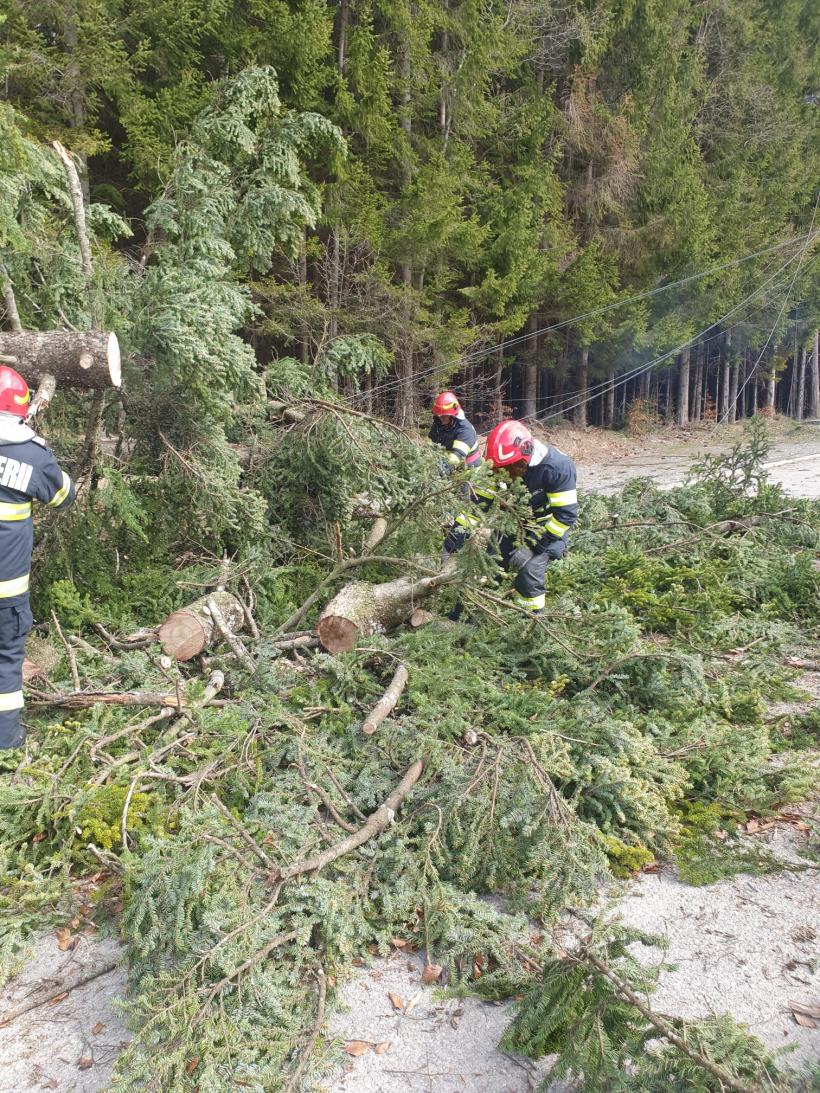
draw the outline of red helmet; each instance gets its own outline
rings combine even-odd
[[[432,409],[432,413],[436,416],[450,416],[457,417],[461,411],[461,407],[455,394],[451,391],[444,391],[437,396]]]
[[[486,445],[486,457],[497,469],[523,461],[529,464],[533,453],[533,437],[529,430],[520,422],[513,420],[505,420],[498,424],[488,435]]]
[[[5,366],[0,366],[0,412],[14,415],[21,418],[25,417],[28,410],[30,395],[28,386],[24,379],[12,368]]]

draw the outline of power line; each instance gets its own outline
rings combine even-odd
[[[742,301],[733,307],[721,317],[684,342],[643,365],[639,366],[620,376],[614,385],[616,389],[626,383],[680,352],[697,341],[714,328],[724,323],[726,319],[742,308],[763,291],[786,269],[798,259],[795,254],[772,275]],[[573,404],[565,405],[561,409],[542,414],[529,415],[521,420],[546,421],[558,417],[587,403],[598,397],[599,390],[590,395],[587,389],[585,398],[579,400]],[[602,386],[608,386],[608,382]]]
[[[431,366],[404,377],[388,380],[348,399],[352,403],[363,401],[379,391],[384,392],[396,389],[410,382],[443,370],[450,364],[464,366],[485,358],[498,350],[503,350],[534,337],[568,327],[582,321],[657,295],[710,275],[800,243],[811,238],[810,231],[807,235],[795,237],[679,279],[675,281],[635,295],[621,299],[551,325],[464,355],[457,360]]]
[[[726,417],[723,418],[724,423],[736,407],[743,392],[755,373],[782,317],[795,284],[809,246],[812,241],[811,235],[820,201],[820,190],[818,190],[807,239],[801,253],[793,276],[778,313],[764,345],[744,382],[736,394],[731,406],[727,408]],[[715,425],[719,424],[719,418],[716,418]]]

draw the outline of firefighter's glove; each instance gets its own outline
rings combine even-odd
[[[520,547],[514,551],[510,557],[508,565],[509,570],[513,572],[518,572],[531,561],[534,556],[534,552],[530,549],[526,547]]]
[[[444,478],[452,476],[453,472],[453,466],[447,459],[442,459],[437,462],[437,472],[440,477]]]

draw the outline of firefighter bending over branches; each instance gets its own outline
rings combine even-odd
[[[553,445],[546,445],[534,438],[526,426],[516,420],[505,420],[496,426],[487,437],[486,457],[494,472],[505,471],[511,479],[521,479],[529,492],[532,520],[526,537],[527,545],[517,546],[513,535],[497,535],[491,549],[498,554],[504,570],[515,573],[516,603],[538,615],[545,609],[545,572],[549,563],[561,558],[566,551],[569,532],[577,520],[576,468],[572,459]],[[461,549],[470,532],[478,523],[477,518],[467,513],[461,513],[444,541],[445,551],[449,554]],[[501,489],[473,487],[485,511],[495,504],[505,484],[500,482]],[[460,604],[453,614],[457,617],[460,612]]]

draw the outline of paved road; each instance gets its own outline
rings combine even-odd
[[[685,479],[690,466],[698,456],[694,453],[690,456],[660,456],[656,454],[638,459],[613,462],[606,465],[592,464],[579,464],[579,481],[582,486],[608,494],[614,493],[630,480],[639,477],[646,477],[668,488],[681,484]],[[772,482],[781,484],[790,496],[820,499],[820,439],[813,452],[801,450],[797,455],[795,448],[785,445],[773,448],[771,460],[766,464]]]

